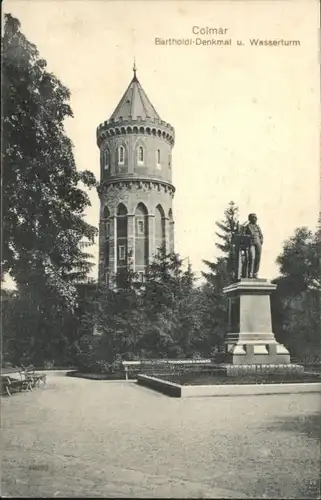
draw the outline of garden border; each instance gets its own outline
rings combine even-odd
[[[244,396],[263,395],[288,394],[313,393],[317,393],[321,394],[321,382],[303,383],[262,384],[244,384],[236,385],[232,384],[220,385],[188,385],[184,386],[171,382],[147,375],[139,374],[137,377],[137,384],[156,390],[168,396],[185,398],[196,397]]]

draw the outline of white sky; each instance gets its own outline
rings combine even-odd
[[[229,201],[233,200],[239,205],[242,222],[252,210],[257,213],[265,238],[261,277],[272,278],[277,275],[276,258],[281,251],[283,241],[291,235],[296,227],[304,225],[315,228],[320,202],[320,143],[319,4],[316,0],[290,1],[151,1],[5,0],[3,12],[9,12],[20,20],[22,32],[37,46],[48,67],[72,91],[71,104],[75,117],[67,123],[67,132],[74,143],[78,169],[89,169],[99,176],[99,151],[96,145],[96,127],[110,116],[130,81],[134,55],[138,66],[137,76],[151,101],[162,118],[172,124],[176,131],[176,144],[173,151],[173,182],[177,189],[174,201],[175,233],[175,249],[184,257],[188,256],[196,274],[205,269],[201,259],[213,260],[218,253],[215,247],[215,221],[220,220]],[[154,38],[191,38],[194,25],[228,28],[228,37],[233,39],[234,46],[156,46]],[[251,47],[249,38],[300,40],[300,47]],[[99,202],[96,192],[90,194],[92,205],[87,214],[88,221],[98,226]],[[236,39],[244,40],[244,47],[236,46]],[[98,248],[94,256],[98,261]]]

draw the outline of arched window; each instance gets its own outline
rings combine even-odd
[[[145,268],[148,263],[149,249],[148,224],[148,212],[147,208],[144,204],[140,202],[137,206],[135,210],[135,268],[136,272],[144,272]]]
[[[124,266],[127,259],[127,213],[128,215],[127,208],[121,202],[117,208],[117,236],[118,258],[118,265]]]
[[[117,216],[126,216],[128,212],[127,213],[127,209],[123,203],[119,203],[118,207],[117,208]]]
[[[169,209],[168,215],[169,223],[169,251],[170,253],[174,251],[174,223],[172,209]]]
[[[138,236],[142,236],[146,235],[147,225],[147,220],[148,222],[147,216],[148,214],[147,209],[144,204],[140,203],[139,203],[137,207],[135,212],[136,224],[136,235]]]
[[[118,163],[120,164],[124,164],[125,156],[125,150],[123,146],[120,146],[118,149]]]
[[[142,164],[143,162],[144,164],[144,148],[141,146],[139,146],[138,149],[138,163]]]
[[[111,222],[110,220],[106,220],[105,223],[105,232],[106,238],[109,238],[111,233]]]
[[[108,148],[104,151],[103,158],[103,165],[105,170],[108,170],[110,166],[110,153]]]
[[[111,231],[111,222],[109,218],[110,217],[110,213],[107,206],[105,206],[104,209],[104,216],[103,216],[105,232],[105,237],[108,238],[110,237]]]
[[[155,241],[156,251],[157,253],[157,249],[159,250],[164,249],[165,243],[165,214],[163,209],[161,205],[156,206],[155,215]]]
[[[157,149],[156,154],[156,159],[158,168],[159,167],[161,162],[161,156],[160,149]]]

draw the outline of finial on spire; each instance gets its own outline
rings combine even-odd
[[[134,78],[136,79],[136,73],[137,69],[136,64],[136,60],[134,56],[133,70],[134,74]]]

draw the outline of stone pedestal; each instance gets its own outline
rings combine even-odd
[[[290,356],[289,352],[284,345],[279,344],[276,340],[272,330],[270,296],[277,286],[264,279],[242,279],[225,288],[223,291],[228,297],[229,301],[229,312],[228,331],[225,342],[225,362],[234,365],[285,365],[290,364]]]

